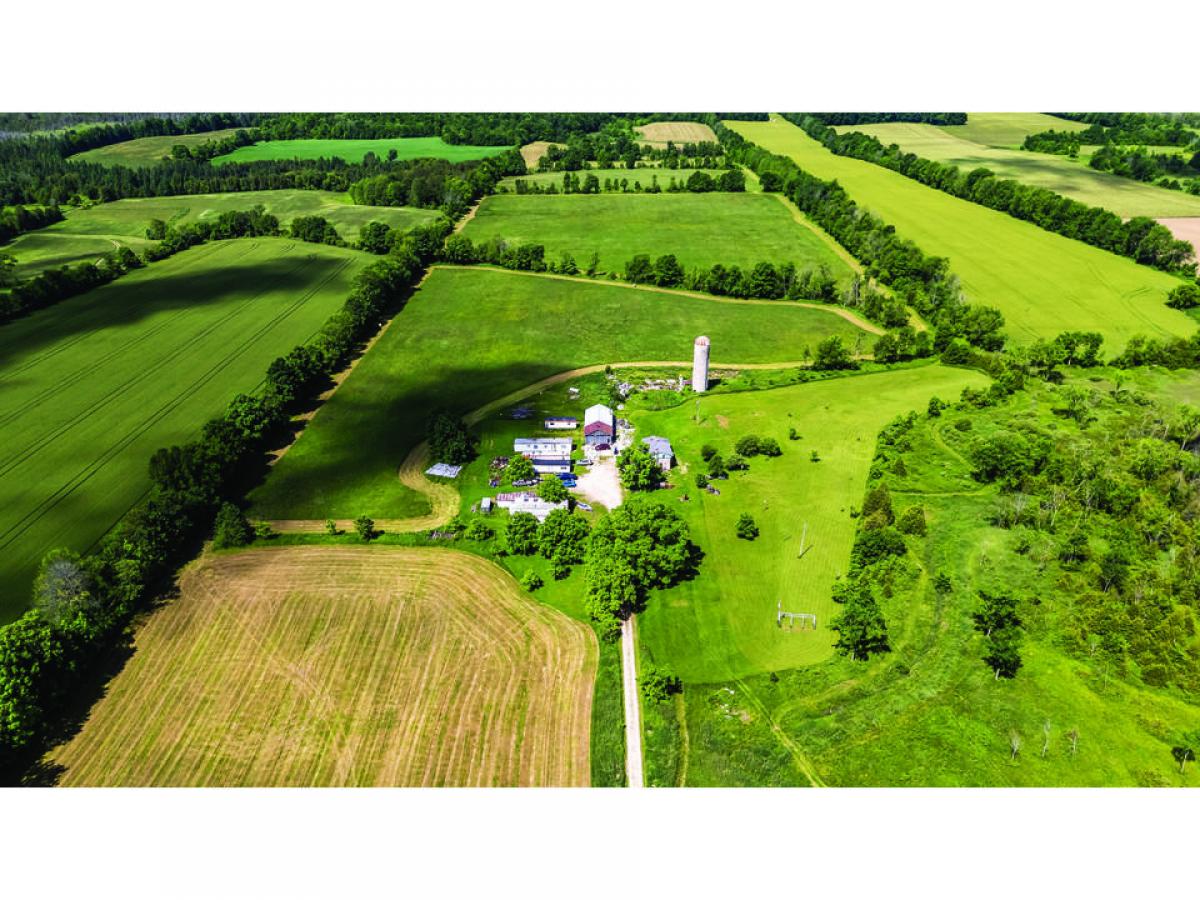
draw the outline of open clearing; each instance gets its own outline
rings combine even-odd
[[[669,436],[681,468],[671,471],[672,490],[655,494],[683,514],[706,555],[698,578],[655,596],[638,622],[643,645],[687,682],[718,681],[815,663],[831,655],[834,636],[828,625],[837,608],[829,597],[834,580],[847,571],[856,523],[849,509],[861,506],[878,431],[896,415],[924,409],[932,395],[955,400],[964,386],[983,387],[989,380],[977,372],[935,365],[841,378],[769,390],[704,396],[699,401],[699,422],[692,402],[661,412],[630,412],[640,436],[658,434]],[[784,452],[780,458],[752,457],[748,472],[731,472],[728,480],[712,482],[722,492],[716,497],[696,488],[692,479],[706,468],[699,449],[709,443],[728,460],[737,439],[748,434],[775,438]],[[774,620],[779,601],[785,610],[817,614],[817,631],[779,629]],[[735,524],[742,512],[754,516],[762,534],[753,542],[735,538]],[[789,428],[795,428],[801,439],[789,440]],[[801,537],[807,550],[800,558]],[[683,492],[692,499],[677,502]],[[810,460],[815,449],[821,461]]]
[[[136,636],[136,652],[74,739],[50,757],[63,769],[60,784],[79,786],[587,786],[590,780],[589,731],[598,650],[590,628],[532,600],[496,565],[472,555],[435,549],[315,547],[256,550],[206,558],[183,573],[180,598],[152,615]]]
[[[839,132],[856,131],[873,135],[885,145],[896,144],[904,151],[929,159],[956,166],[966,172],[984,166],[1001,178],[1010,178],[1029,185],[1047,189],[1089,205],[1102,207],[1126,218],[1137,216],[1200,216],[1200,197],[1092,169],[1082,162],[1057,155],[989,147],[947,134],[945,130],[931,125],[911,123],[885,123],[837,128]]]
[[[915,242],[928,254],[949,257],[951,270],[961,278],[966,299],[996,307],[1006,316],[1006,330],[1014,344],[1027,344],[1038,338],[1050,338],[1065,330],[1099,331],[1104,337],[1106,353],[1119,351],[1130,337],[1140,333],[1160,338],[1191,335],[1196,325],[1186,314],[1164,306],[1167,292],[1181,280],[1077,241],[1042,230],[1036,225],[949,195],[869,162],[834,155],[791,123],[775,117],[769,122],[729,122],[728,126],[768,150],[791,157],[805,170],[823,179],[836,179],[859,204],[879,214],[903,236]]]
[[[1197,258],[1200,259],[1200,217],[1192,217],[1188,218],[1162,218],[1158,221],[1169,229],[1175,238],[1189,241],[1196,249]]]
[[[457,162],[480,159],[499,154],[510,148],[506,146],[484,146],[449,144],[438,137],[408,137],[377,139],[317,139],[269,140],[238,148],[232,152],[212,159],[213,165],[219,165],[230,162],[253,162],[261,160],[339,158],[352,163],[360,162],[369,151],[384,160],[392,150],[397,151],[397,159],[437,158]]]
[[[708,125],[695,122],[656,122],[634,128],[642,137],[645,143],[665,147],[669,141],[677,145],[692,143],[717,143],[717,137]]]
[[[761,193],[538,195],[497,195],[486,198],[463,233],[478,243],[497,236],[511,242],[537,242],[545,245],[547,259],[557,260],[563,252],[571,252],[582,269],[594,252],[599,254],[601,271],[620,271],[635,254],[660,255],[672,252],[684,268],[707,267],[718,263],[746,268],[764,260],[777,264],[791,261],[801,268],[825,265],[836,278],[850,277],[850,270],[830,246],[828,237],[812,223],[795,221],[791,212],[774,198]]]
[[[0,488],[0,620],[12,619],[26,607],[32,576],[45,551],[59,546],[86,551],[138,500],[149,485],[147,462],[157,448],[187,441],[238,392],[255,390],[271,361],[312,335],[348,295],[353,275],[372,258],[359,252],[274,238],[212,242],[134,272],[113,283],[5,325],[0,333]]]
[[[171,135],[144,137],[105,146],[81,152],[70,157],[71,161],[113,166],[143,167],[157,165],[164,157],[168,157],[175,146],[182,145],[192,148],[210,141],[221,140],[234,135],[240,129],[230,128],[184,135]]]
[[[424,436],[428,412],[442,407],[462,414],[566,370],[621,360],[689,359],[694,336],[705,333],[712,338],[714,361],[771,362],[802,359],[804,348],[836,334],[853,346],[863,332],[832,312],[781,302],[725,301],[610,284],[470,267],[439,267],[429,276],[402,313],[319,412],[261,487],[251,494],[254,515],[267,519],[353,518],[364,513],[381,520],[429,514],[428,500],[399,481],[396,470]],[[479,334],[480,316],[486,316],[490,331],[485,337]]]
[[[65,209],[65,220],[39,230],[25,233],[1,249],[17,258],[19,275],[26,277],[48,268],[94,259],[120,244],[139,251],[149,245],[144,235],[149,220],[157,218],[175,226],[213,219],[227,211],[246,210],[260,204],[277,217],[284,229],[297,216],[321,215],[332,223],[344,240],[355,240],[360,227],[370,221],[380,221],[399,229],[425,224],[437,218],[438,211],[408,207],[387,207],[354,205],[346,194],[324,191],[288,190],[270,190],[233,193],[183,195],[119,200],[82,209]]]
[[[1040,113],[985,112],[981,113],[968,113],[967,124],[959,126],[940,126],[946,133],[975,143],[993,147],[1019,148],[1027,135],[1052,130],[1073,132],[1087,130],[1087,124]]]
[[[520,150],[522,157],[527,167],[531,169],[535,168],[540,159],[548,152],[551,147],[564,147],[564,144],[547,141],[535,141],[521,147]]]

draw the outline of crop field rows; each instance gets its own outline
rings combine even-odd
[[[1106,353],[1117,353],[1134,334],[1163,338],[1189,335],[1196,329],[1191,317],[1165,306],[1166,293],[1181,283],[1179,279],[1124,258],[1041,229],[1036,225],[949,195],[871,163],[835,155],[795,126],[777,117],[768,122],[729,122],[729,127],[771,152],[789,156],[802,168],[822,179],[836,179],[859,205],[873,211],[928,254],[948,257],[951,271],[960,277],[966,300],[999,308],[1006,320],[1006,331],[1013,345],[1028,344],[1039,338],[1051,338],[1066,330],[1096,331],[1104,336]]]
[[[62,545],[86,551],[148,487],[148,456],[158,447],[184,441],[239,390],[254,390],[270,360],[311,335],[349,291],[349,279],[362,263],[360,255],[331,248],[313,248],[276,238],[215,243],[190,250],[96,291],[6,326],[0,340],[6,367],[0,370],[0,382],[7,386],[0,415],[8,440],[0,458],[3,480],[0,546],[6,560],[2,581],[4,615],[11,618],[24,605],[34,568],[45,550]]]
[[[529,599],[506,574],[487,561],[451,550],[325,548],[250,551],[206,559],[183,575],[180,599],[152,615],[137,637],[137,651],[75,739],[51,757],[64,786],[575,786],[588,784],[591,690],[597,663],[596,639],[587,627]]]

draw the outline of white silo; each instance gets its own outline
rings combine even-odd
[[[708,384],[708,372],[710,348],[710,339],[706,336],[701,336],[696,338],[694,345],[692,383],[693,390],[697,392],[703,392],[707,390]]]

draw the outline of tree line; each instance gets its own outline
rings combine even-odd
[[[998,178],[987,168],[978,168],[965,173],[953,165],[939,163],[902,151],[896,144],[886,147],[875,137],[859,132],[838,133],[814,118],[805,116],[792,121],[834,153],[870,162],[898,172],[923,184],[1037,225],[1042,228],[1101,248],[1168,272],[1195,275],[1194,249],[1189,242],[1175,239],[1169,230],[1149,217],[1135,217],[1126,222],[1110,211],[1072,200],[1045,188],[1027,186],[1015,180]]]
[[[638,177],[631,182],[628,178],[607,177],[602,181],[595,173],[586,173],[581,180],[578,173],[570,171],[564,172],[561,187],[551,182],[528,181],[518,178],[514,184],[516,194],[593,194],[614,192],[655,194],[665,192],[670,193],[745,192],[745,174],[739,169],[731,168],[714,176],[704,171],[695,171],[685,179],[675,179],[674,170],[643,169],[642,174],[650,172],[650,182],[644,186]],[[660,170],[665,175],[670,172],[670,178],[665,187],[657,180]]]
[[[898,112],[894,113],[845,112],[841,113],[807,113],[828,126],[844,126],[898,122],[909,123],[922,123],[934,125],[965,125],[968,120],[967,114],[962,112]]]
[[[836,181],[824,181],[801,169],[792,159],[767,152],[717,122],[716,131],[730,155],[756,173],[764,192],[781,192],[863,264],[866,276],[888,286],[897,300],[917,310],[934,328],[934,348],[940,353],[956,338],[965,338],[972,346],[997,351],[1004,346],[1003,317],[997,309],[977,304],[967,304],[945,258],[927,256],[916,244],[897,235],[895,228],[857,205]]]
[[[321,393],[331,376],[347,364],[352,353],[399,307],[431,259],[420,240],[400,243],[393,252],[361,272],[346,303],[328,319],[316,337],[270,364],[262,394],[236,396],[223,415],[207,423],[195,441],[158,450],[150,460],[151,489],[145,499],[128,512],[93,554],[83,558],[59,551],[46,557],[35,585],[33,607],[13,623],[0,627],[0,764],[11,772],[36,755],[67,704],[76,700],[102,655],[123,640],[132,615],[169,583],[175,570],[194,553],[200,540],[212,532],[217,512],[228,503],[236,504],[263,468],[266,451],[286,439],[289,415]],[[444,235],[451,225],[446,220],[438,226]]]
[[[49,206],[14,206],[0,208],[0,243],[7,242],[24,232],[39,229],[63,220],[64,216],[61,210],[55,205]]]

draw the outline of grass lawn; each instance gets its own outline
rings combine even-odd
[[[516,242],[535,242],[545,244],[547,258],[557,260],[563,252],[571,252],[582,268],[597,251],[602,271],[620,271],[635,254],[659,255],[673,252],[684,268],[707,267],[717,263],[750,267],[761,261],[793,262],[799,267],[826,265],[837,278],[848,277],[850,270],[830,245],[832,240],[811,223],[797,223],[791,210],[772,196],[758,193],[666,194],[651,195],[619,194],[536,196],[497,195],[485,199],[463,233],[480,242],[495,236]]]
[[[1,249],[17,258],[19,276],[26,277],[48,268],[94,259],[121,243],[139,251],[151,243],[144,238],[147,222],[157,217],[175,226],[215,218],[223,212],[249,209],[260,204],[277,217],[284,229],[295,216],[320,215],[330,221],[345,240],[354,240],[362,224],[376,220],[401,229],[427,223],[437,218],[437,211],[407,207],[381,207],[352,204],[346,194],[325,191],[269,190],[231,193],[184,195],[149,198],[124,199],[80,209],[67,209],[65,220],[42,229],[25,233]]]
[[[952,272],[960,277],[967,300],[997,307],[1006,317],[1006,330],[1013,344],[1025,344],[1069,330],[1099,331],[1104,337],[1108,354],[1120,350],[1131,335],[1141,333],[1161,338],[1190,335],[1196,328],[1189,316],[1164,306],[1165,294],[1181,280],[1077,241],[1042,230],[1035,225],[949,195],[871,163],[832,154],[797,127],[777,117],[768,123],[730,122],[728,126],[768,150],[790,156],[805,170],[824,179],[836,179],[859,204],[879,214],[903,236],[914,241],[928,254],[949,257]]]
[[[392,149],[397,150],[397,159],[437,158],[457,162],[475,160],[497,155],[507,150],[509,146],[483,146],[448,144],[439,137],[408,137],[377,139],[317,139],[269,140],[238,148],[232,152],[212,159],[216,166],[228,162],[252,162],[261,160],[339,158],[357,164],[369,151],[384,159]]]
[[[993,147],[1019,148],[1027,135],[1052,130],[1073,132],[1086,130],[1089,126],[1085,123],[1077,122],[1042,113],[985,112],[981,113],[968,113],[967,124],[959,126],[939,126],[948,134],[976,143]]]
[[[838,132],[857,131],[873,135],[885,145],[898,144],[902,150],[929,159],[956,166],[965,171],[985,166],[1001,178],[1010,178],[1029,185],[1048,189],[1089,205],[1102,207],[1124,217],[1143,216],[1200,216],[1200,197],[1092,169],[1080,162],[1058,155],[989,147],[947,134],[945,130],[931,125],[908,123],[887,123],[837,128]]]
[[[255,390],[271,360],[308,338],[347,297],[353,275],[372,258],[362,253],[270,237],[213,243],[194,248],[130,274],[116,282],[5,325],[0,331],[0,426],[4,436],[0,458],[0,620],[13,619],[27,604],[32,576],[46,550],[62,546],[87,551],[148,488],[147,462],[155,449],[187,441],[238,392]]]
[[[153,166],[169,155],[175,145],[183,145],[192,148],[213,140],[221,140],[235,134],[238,129],[230,128],[192,134],[143,137],[81,152],[69,157],[73,161],[112,166],[142,167]]]
[[[48,757],[60,784],[90,786],[586,786],[590,783],[589,742],[598,645],[590,628],[530,599],[497,565],[476,556],[437,548],[359,547],[282,547],[208,556],[184,571],[179,598],[154,613],[136,635],[136,652],[96,705],[76,737]]]
[[[582,180],[588,175],[595,175],[600,181],[602,191],[605,180],[611,179],[616,182],[627,181],[631,191],[634,184],[641,184],[644,189],[657,182],[665,191],[673,180],[682,185],[695,171],[703,171],[715,178],[720,176],[724,170],[718,169],[673,169],[654,167],[631,168],[593,168],[570,173]],[[500,186],[516,192],[515,183],[519,180],[543,185],[552,184],[561,189],[565,172],[549,171],[509,177],[502,180]],[[760,190],[757,181],[752,172],[746,171],[746,186],[748,193]]]
[[[410,450],[424,439],[426,416],[440,406],[462,414],[551,375],[582,366],[636,360],[690,360],[694,336],[707,333],[712,340],[714,364],[796,361],[822,338],[838,334],[851,344],[862,332],[833,313],[782,303],[755,304],[666,294],[607,283],[560,279],[478,268],[436,268],[410,301],[252,496],[254,516],[271,519],[353,518],[364,513],[383,520],[428,513],[427,500],[398,482],[396,472]]]
[[[934,365],[767,390],[702,398],[697,423],[692,402],[663,412],[629,414],[640,435],[666,435],[672,442],[679,466],[672,474],[673,489],[658,494],[686,517],[705,556],[698,579],[653,597],[639,621],[640,641],[687,682],[719,681],[811,664],[829,656],[834,638],[828,624],[836,609],[829,596],[834,580],[847,571],[855,524],[849,509],[861,506],[878,430],[896,415],[925,408],[931,396],[954,400],[964,386],[985,386],[987,378],[975,372]],[[776,438],[785,454],[779,458],[753,457],[748,472],[731,472],[728,480],[714,482],[722,493],[716,497],[694,487],[694,474],[705,470],[699,449],[710,443],[728,460],[737,439],[747,434]],[[779,600],[785,610],[816,613],[819,625],[816,631],[781,630],[774,620]],[[750,542],[735,537],[735,523],[742,512],[752,514],[762,533]],[[795,428],[801,439],[789,440],[789,428]],[[692,498],[684,504],[677,499],[685,492]],[[798,557],[803,535],[807,552]]]

